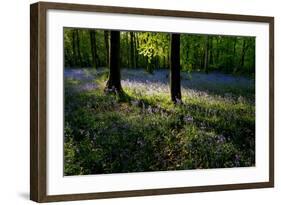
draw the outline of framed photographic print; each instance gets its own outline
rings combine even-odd
[[[163,10],[40,2],[31,5],[30,22],[31,103],[30,108],[31,131],[30,148],[30,195],[32,201],[44,202],[184,193],[274,187],[274,17]]]

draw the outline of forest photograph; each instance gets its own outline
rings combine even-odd
[[[255,166],[255,37],[161,32],[108,30],[65,27],[63,31],[64,57],[64,176],[142,172],[186,170],[201,169],[250,167]]]

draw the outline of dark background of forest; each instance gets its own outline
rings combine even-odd
[[[186,34],[181,34],[180,45],[180,59],[181,71],[198,71],[207,72],[217,71],[225,73],[252,76],[255,72],[255,37],[249,37],[212,35]],[[169,47],[170,33],[138,32],[120,32],[120,68],[145,68],[149,73],[156,69],[165,69],[169,67]],[[73,68],[90,67],[95,68],[104,67],[108,67],[109,49],[109,31],[105,30],[97,30],[64,28],[64,63],[66,68]]]

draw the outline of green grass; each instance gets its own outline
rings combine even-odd
[[[79,82],[72,80],[67,80],[65,84],[65,141],[64,145],[65,163],[64,171],[66,175],[75,175],[153,171],[170,170],[195,169],[218,168],[249,166],[255,166],[255,106],[246,101],[230,101],[214,96],[183,96],[183,104],[175,105],[170,101],[169,93],[161,93],[150,95],[125,87],[123,95],[106,94],[103,90],[103,84],[100,80],[100,88],[89,91],[77,92],[72,91]]]

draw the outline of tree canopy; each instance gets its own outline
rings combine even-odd
[[[235,74],[250,75],[255,72],[255,37],[211,35],[191,34],[181,34],[180,45],[180,71],[200,71],[207,72],[217,71]],[[169,33],[151,32],[129,32],[122,31],[120,34],[120,68],[145,68],[149,73],[156,69],[169,68],[169,58],[170,54],[169,47],[170,37]],[[109,43],[109,31],[103,30],[79,29],[65,28],[64,35],[64,47],[65,67],[79,68],[84,67],[108,67]]]

